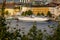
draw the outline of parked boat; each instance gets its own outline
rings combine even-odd
[[[46,17],[45,17],[18,17],[19,20],[28,21],[46,21],[50,19]]]

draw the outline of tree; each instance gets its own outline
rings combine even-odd
[[[42,16],[44,16],[44,13],[41,13]]]
[[[25,11],[25,16],[29,15],[28,14],[28,11]]]
[[[28,34],[30,37],[29,39],[32,40],[36,40],[37,30],[35,23],[34,23]]]
[[[7,17],[9,16],[9,12],[7,10],[5,13],[6,18]]]
[[[22,12],[21,16],[25,16],[25,14],[26,13]]]
[[[57,27],[54,32],[53,39],[51,40],[60,40],[60,22],[59,22]]]
[[[47,14],[48,17],[52,17],[52,15],[50,11],[48,11]]]
[[[29,16],[33,14],[31,10],[29,10],[25,12],[25,15],[29,15]]]
[[[42,40],[43,36],[43,34],[40,29],[39,31],[38,29],[37,34],[37,40]]]
[[[7,10],[5,14],[8,15],[9,13]]]
[[[2,10],[0,17],[0,40],[5,40],[6,32],[6,25],[5,20],[6,22],[5,18],[4,14],[5,16],[5,4],[6,0],[3,0],[3,3],[1,11]]]
[[[47,36],[47,40],[60,40],[60,22],[58,22],[58,26],[57,24],[56,28],[54,28],[53,32],[54,30],[54,34],[53,35],[49,35]],[[55,26],[54,25],[54,27],[55,27]]]
[[[15,32],[11,33],[6,30],[10,29],[7,27],[5,16],[5,4],[6,0],[3,0],[3,3],[1,11],[0,20],[0,40],[11,40],[15,39],[16,40],[17,37],[20,37],[19,32],[16,30]]]
[[[28,14],[29,16],[33,14],[31,10],[28,10]]]
[[[40,16],[40,13],[37,13],[37,16]]]
[[[51,35],[47,35],[47,36],[46,40],[53,40],[52,36]]]
[[[29,40],[27,35],[23,35],[21,38],[21,40]]]
[[[42,30],[37,30],[36,23],[35,21],[34,23],[28,34],[29,40],[42,40],[43,35],[41,31]]]
[[[22,14],[20,15],[25,16],[29,16],[33,14],[31,10],[27,10],[29,11],[22,12]]]

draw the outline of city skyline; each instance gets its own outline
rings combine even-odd
[[[17,2],[27,3],[31,3],[35,1],[38,1],[39,3],[39,1],[43,3],[43,2],[47,4],[48,3],[52,2],[56,3],[60,3],[60,0],[6,0],[6,2],[15,2],[19,3]],[[4,0],[0,0],[0,3],[4,2],[2,1]]]
[[[16,2],[19,2],[22,1],[20,2],[27,1],[25,2],[30,1],[32,0],[14,0]],[[51,0],[33,0],[36,1],[46,1],[51,2]],[[12,0],[6,0],[7,2],[14,1]],[[3,0],[0,0],[0,2],[3,2]]]

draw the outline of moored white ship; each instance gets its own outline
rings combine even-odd
[[[50,19],[46,17],[45,17],[18,17],[19,20],[28,21],[46,21]]]

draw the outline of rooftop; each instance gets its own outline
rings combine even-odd
[[[27,3],[29,4],[19,3],[6,3],[6,6],[5,4],[6,8],[12,8],[16,5],[22,5],[28,7],[55,7],[60,5],[60,4],[56,3],[52,3],[51,1],[51,3],[44,5],[40,4],[38,5],[34,5]],[[0,8],[2,8],[2,3],[0,3]]]
[[[45,5],[40,4],[38,5],[39,4],[35,5],[37,4],[34,5],[30,4],[32,5],[27,5],[27,7],[55,7],[60,5],[60,4],[54,3],[50,3]],[[25,6],[26,6],[26,5],[25,4]]]

